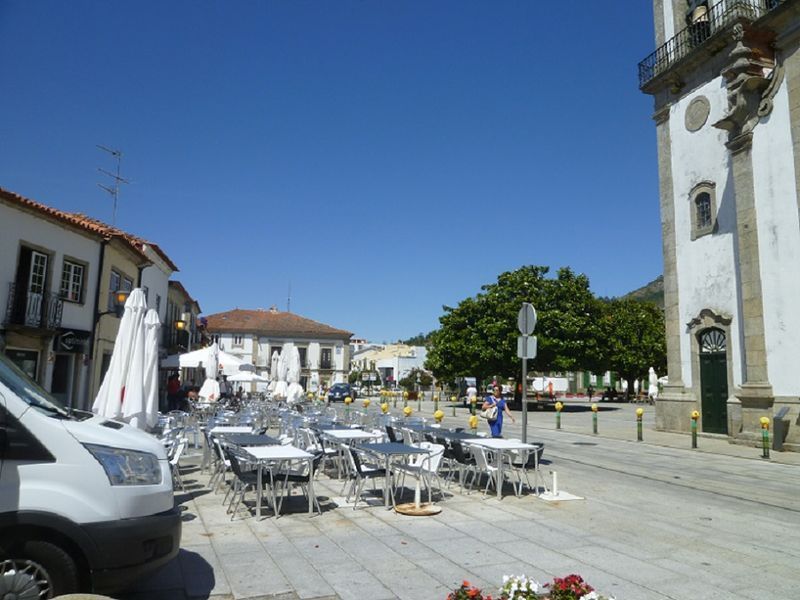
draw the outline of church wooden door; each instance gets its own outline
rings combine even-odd
[[[726,340],[724,332],[715,328],[703,332],[700,337],[700,373],[702,420],[702,429],[706,432],[727,434],[727,400],[728,396]]]

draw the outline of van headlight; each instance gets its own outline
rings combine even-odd
[[[111,485],[156,485],[162,482],[162,474],[158,459],[154,454],[126,449],[114,448],[105,446],[85,443],[85,447],[101,465],[105,471]]]

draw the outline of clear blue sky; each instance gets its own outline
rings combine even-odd
[[[103,181],[96,168],[115,168],[96,143],[123,151],[122,171],[133,183],[122,189],[117,225],[160,244],[182,271],[176,274],[208,314],[233,308],[285,307],[291,280],[292,311],[377,341],[402,338],[437,327],[441,309],[477,292],[500,273],[527,264],[569,266],[588,275],[597,295],[621,295],[662,273],[655,136],[651,99],[637,90],[636,64],[654,49],[651,2],[470,1],[176,1],[0,0],[0,186],[53,206],[111,221],[111,200],[96,184]]]

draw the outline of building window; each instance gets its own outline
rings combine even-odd
[[[108,306],[108,310],[111,311],[115,310],[116,306],[116,302],[115,293],[121,289],[121,277],[119,273],[112,270],[110,274],[109,289]]]
[[[239,347],[243,346],[243,336],[241,335],[233,335],[233,345]]]
[[[695,200],[697,224],[698,229],[702,229],[710,227],[712,223],[711,208],[711,200],[710,195],[706,192],[702,192],[696,196]]]
[[[708,182],[702,182],[694,187],[690,195],[691,203],[690,207],[692,227],[692,231],[691,240],[714,233],[716,222],[716,205],[715,184]]]
[[[300,360],[300,367],[304,369],[307,365],[306,361],[307,357],[307,348],[302,347],[298,349]]]
[[[149,290],[148,286],[142,286],[142,291],[144,292],[145,298],[146,303],[149,304]]]
[[[62,298],[71,302],[81,303],[83,300],[83,290],[85,275],[85,266],[68,260],[64,260],[62,274],[60,293]]]
[[[156,312],[160,312],[161,298],[161,296],[157,294],[156,297],[155,308]]]
[[[121,289],[125,291],[131,291],[133,288],[133,282],[130,278],[124,277],[122,283],[122,287]]]
[[[320,369],[332,369],[332,349],[328,348],[321,349],[320,364]]]

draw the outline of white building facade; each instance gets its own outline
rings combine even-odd
[[[770,417],[786,407],[788,420],[793,423],[800,412],[800,383],[793,370],[800,351],[800,313],[793,307],[800,291],[800,151],[800,56],[798,52],[800,7],[797,1],[726,0],[719,2],[654,0],[658,50],[639,65],[641,90],[654,96],[659,158],[669,382],[657,404],[657,427],[668,430],[688,431],[692,409],[700,411],[700,430],[730,436],[734,442],[751,443],[760,439],[760,417]],[[789,429],[788,444],[800,443],[797,427]]]
[[[403,344],[389,344],[379,347],[365,347],[353,355],[353,370],[366,371],[376,370],[380,375],[382,384],[388,386],[394,386],[414,369],[424,370],[424,364],[427,357],[427,349],[423,346],[411,346]]]
[[[332,327],[288,312],[282,312],[274,308],[254,310],[235,309],[231,311],[209,315],[207,329],[209,335],[227,352],[256,367],[256,372],[268,377],[272,353],[281,352],[284,344],[291,343],[298,348],[301,361],[301,384],[307,390],[316,390],[321,386],[329,387],[333,382],[346,382],[350,369],[350,332]]]

